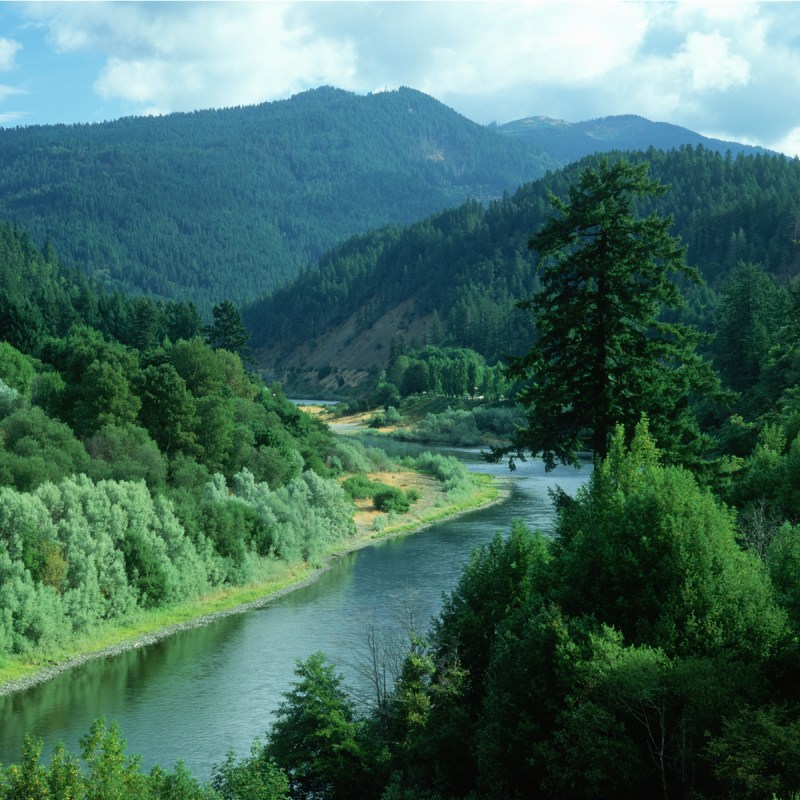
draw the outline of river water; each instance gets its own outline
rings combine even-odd
[[[88,733],[92,721],[100,717],[119,722],[130,753],[140,754],[145,770],[157,764],[171,769],[180,757],[197,777],[206,781],[228,751],[247,754],[255,737],[264,737],[283,692],[289,690],[296,661],[322,650],[355,688],[364,684],[353,665],[365,651],[366,629],[371,626],[391,632],[398,628],[398,610],[412,605],[423,630],[440,609],[443,594],[453,589],[472,550],[490,540],[498,532],[505,534],[516,518],[547,533],[553,528],[553,512],[547,490],[558,485],[572,495],[589,473],[562,467],[546,474],[540,461],[528,461],[510,473],[505,465],[486,465],[477,450],[438,450],[459,457],[472,470],[494,473],[509,495],[502,503],[438,524],[420,533],[392,539],[340,558],[319,580],[257,610],[221,619],[208,626],[186,631],[145,648],[84,664],[28,691],[0,698],[0,763],[19,762],[26,731],[44,740],[46,755],[59,740],[73,753],[80,753],[80,739]]]

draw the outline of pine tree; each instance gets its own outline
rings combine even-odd
[[[238,354],[245,360],[249,360],[250,356],[249,340],[251,335],[244,326],[239,309],[231,301],[225,300],[218,305],[214,307],[213,312],[214,323],[206,328],[207,341],[213,349],[224,349]]]
[[[674,277],[700,282],[697,272],[686,264],[683,245],[667,232],[672,220],[652,214],[641,218],[633,210],[636,199],[660,196],[668,189],[647,177],[647,164],[602,160],[596,168],[585,168],[565,201],[551,195],[550,200],[556,212],[528,242],[539,254],[540,291],[518,306],[534,310],[538,339],[527,355],[511,360],[511,375],[522,382],[518,400],[528,409],[528,427],[517,436],[516,453],[541,453],[549,469],[557,462],[576,464],[579,450],[590,450],[600,459],[606,455],[610,433],[618,422],[631,432],[643,413],[648,415],[659,444],[666,452],[676,452],[694,438],[697,428],[690,407],[691,393],[713,385],[712,374],[693,351],[699,334],[684,325],[659,320],[663,308],[679,308],[683,301]]]

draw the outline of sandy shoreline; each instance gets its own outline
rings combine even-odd
[[[280,598],[315,581],[330,568],[335,560],[350,553],[399,536],[414,534],[430,526],[501,502],[507,494],[500,489],[498,495],[490,501],[472,508],[456,511],[428,521],[422,521],[412,528],[394,530],[370,536],[358,536],[346,547],[327,556],[321,566],[312,570],[308,575],[289,585],[255,600],[168,626],[153,632],[141,635],[127,641],[92,652],[78,655],[0,686],[0,697],[23,691],[45,682],[70,669],[96,659],[114,656],[133,649],[148,646],[183,631],[207,625],[219,619],[263,607]]]

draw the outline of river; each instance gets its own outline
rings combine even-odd
[[[558,485],[572,495],[589,473],[562,467],[546,474],[540,461],[521,462],[513,473],[504,465],[486,465],[477,450],[439,450],[459,457],[472,470],[494,473],[507,491],[507,498],[499,504],[433,526],[418,534],[394,538],[340,558],[315,583],[297,590],[259,609],[221,619],[208,626],[186,631],[147,647],[87,663],[32,689],[0,699],[0,763],[19,762],[26,731],[44,740],[46,755],[59,740],[73,753],[80,752],[79,739],[87,734],[92,721],[100,717],[119,722],[131,753],[140,754],[145,770],[157,764],[171,769],[180,757],[197,777],[206,781],[229,750],[246,755],[254,738],[264,736],[274,711],[292,682],[295,661],[322,650],[353,685],[360,683],[352,664],[364,650],[368,625],[391,631],[398,627],[397,614],[412,598],[416,618],[425,622],[440,611],[442,594],[453,589],[472,550],[490,540],[497,532],[506,533],[515,519],[546,532],[551,531],[554,517],[547,490]],[[414,445],[397,448],[413,453]]]

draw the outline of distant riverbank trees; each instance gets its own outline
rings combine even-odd
[[[410,347],[401,335],[392,339],[387,367],[370,398],[373,403],[386,406],[391,405],[394,398],[430,392],[436,394],[459,398],[480,396],[489,399],[497,399],[507,392],[509,385],[501,362],[489,365],[484,357],[469,348],[443,347],[432,345],[421,347]]]

